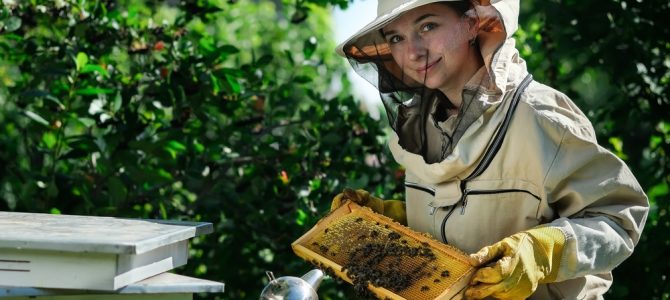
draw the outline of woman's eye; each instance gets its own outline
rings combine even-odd
[[[424,32],[429,31],[435,28],[436,26],[437,28],[437,25],[433,23],[428,23],[426,24],[421,27],[421,31]]]
[[[399,36],[395,35],[396,36],[393,36],[388,39],[389,43],[394,44],[400,42],[402,40]]]

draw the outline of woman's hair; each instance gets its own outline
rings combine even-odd
[[[474,4],[473,0],[461,0],[457,1],[446,1],[438,2],[445,5],[446,5],[456,12],[459,17],[460,17],[464,16],[466,12],[472,8],[473,8]],[[384,33],[383,28],[378,29],[378,31],[381,35],[382,37],[386,37]],[[385,1],[383,0],[378,0],[381,1]]]
[[[459,16],[463,16],[469,10],[473,7],[474,3],[470,0],[465,0],[461,1],[447,1],[439,2],[448,6],[456,12]]]

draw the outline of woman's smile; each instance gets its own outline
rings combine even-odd
[[[416,69],[416,72],[421,75],[428,73],[432,68],[434,66],[442,60],[442,57],[439,57],[439,58],[431,63],[426,64]]]

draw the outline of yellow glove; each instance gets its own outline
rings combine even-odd
[[[535,291],[539,283],[547,283],[555,281],[558,271],[566,236],[556,227],[542,226],[523,231],[506,238],[495,244],[482,248],[479,252],[469,255],[480,269],[476,271],[470,282],[470,287],[465,291],[465,296],[470,299],[481,299],[487,297],[494,297],[500,299],[526,299]],[[495,264],[487,266],[490,262]]]
[[[345,203],[347,200],[351,200],[359,205],[369,207],[375,212],[386,216],[403,225],[407,225],[407,219],[406,215],[405,204],[403,201],[395,200],[383,200],[372,195],[368,192],[362,189],[354,190],[348,188],[334,197],[331,203],[331,211],[335,210]]]

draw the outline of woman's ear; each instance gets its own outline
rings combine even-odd
[[[480,28],[480,23],[478,15],[474,7],[466,12],[464,16],[468,25],[468,39],[470,40],[474,40],[477,36],[479,32]]]

